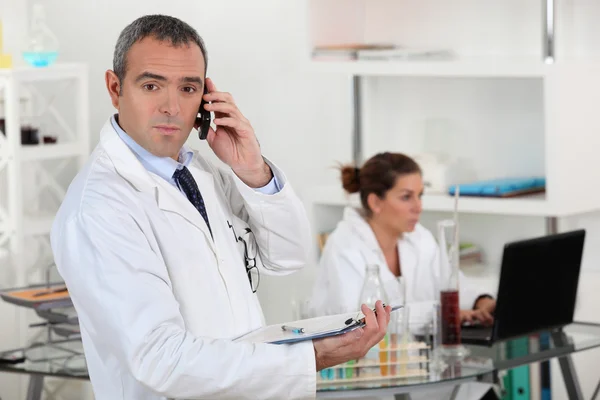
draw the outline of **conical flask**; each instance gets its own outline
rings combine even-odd
[[[55,34],[51,31],[46,22],[45,10],[42,4],[37,3],[32,6],[32,17],[29,32],[29,42],[23,54],[25,61],[30,65],[36,67],[46,67],[54,63],[57,59],[59,48],[59,42]]]

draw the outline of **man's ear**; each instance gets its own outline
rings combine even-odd
[[[119,102],[122,91],[121,83],[119,79],[115,73],[111,70],[107,70],[105,74],[105,78],[106,86],[110,96],[113,105],[118,111],[119,107]]]

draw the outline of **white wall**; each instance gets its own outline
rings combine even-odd
[[[3,52],[13,54],[13,63],[15,66],[24,64],[16,54],[20,53],[26,44],[26,29],[28,21],[27,10],[28,1],[6,0],[0,0],[0,21],[2,22],[3,40]]]
[[[346,162],[351,160],[350,81],[344,77],[311,73],[305,68],[307,29],[306,0],[192,0],[169,2],[154,0],[125,2],[114,0],[45,0],[50,25],[61,41],[60,62],[87,62],[90,67],[90,91],[92,143],[97,143],[99,129],[113,111],[104,84],[104,71],[111,67],[114,44],[121,29],[141,14],[164,13],[182,18],[196,28],[206,41],[209,55],[208,75],[213,78],[218,88],[232,93],[242,111],[252,122],[266,155],[283,168],[301,196],[313,184],[337,183],[336,162]],[[494,44],[500,51],[517,42],[520,53],[528,54],[540,42],[532,38],[521,39],[524,32],[538,31],[540,1],[529,2],[521,10],[515,0],[507,4],[488,1],[482,6],[462,13],[458,8],[474,5],[466,1],[449,3],[426,1],[421,9],[413,3],[401,2],[408,10],[395,35],[407,35],[408,28],[429,27],[439,33],[446,22],[448,43],[459,45],[466,53]],[[304,295],[310,286],[315,266],[310,267],[298,275],[274,280],[263,277],[259,291],[268,322],[282,321],[291,317],[290,299]],[[489,256],[497,260],[502,243],[517,233],[532,233],[543,230],[543,220],[490,217],[482,220],[466,219],[466,235],[481,237],[493,230],[495,234],[485,243],[490,249]],[[585,54],[583,43],[594,42],[597,26],[588,15],[600,15],[600,9],[590,0],[561,1],[567,18],[560,24],[572,27],[579,40],[572,40],[560,49],[570,49],[573,55]],[[599,301],[597,273],[590,272],[583,281],[578,316],[591,321],[599,318],[592,308]],[[565,226],[587,226],[597,238],[600,225],[597,215],[566,221]],[[397,101],[393,89],[402,89],[401,83],[390,83],[383,79],[380,83],[381,103]],[[588,270],[600,264],[600,254],[588,245],[584,264]],[[587,395],[593,390],[594,369],[580,368]],[[583,353],[577,357],[581,366],[588,366],[596,355]],[[24,4],[16,0],[0,0],[0,11],[5,12],[7,5]],[[193,138],[189,142],[209,156],[206,145]],[[475,36],[481,27],[490,28],[492,33],[486,37]],[[533,171],[544,163],[538,155],[531,166]],[[555,399],[565,398],[560,385],[556,385]],[[530,93],[521,93],[524,99],[537,96],[535,86]],[[456,89],[447,86],[442,92],[450,97]],[[511,106],[506,94],[497,104]],[[559,382],[558,368],[554,368],[554,383]],[[478,108],[477,101],[462,106]],[[481,127],[484,122],[477,120],[474,126]],[[377,36],[380,32],[371,29],[370,34]],[[397,103],[404,108],[411,102]],[[493,100],[485,109],[494,108]],[[425,216],[426,222],[437,216]],[[533,108],[531,115],[535,118],[537,110]],[[382,129],[390,128],[380,121]],[[492,12],[485,7],[496,7]],[[463,19],[469,19],[466,28]]]

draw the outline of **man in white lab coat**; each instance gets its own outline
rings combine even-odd
[[[390,310],[378,304],[377,315],[363,306],[367,322],[366,328],[344,336],[288,345],[235,343],[231,340],[265,324],[256,294],[260,273],[288,274],[305,266],[310,241],[306,213],[282,171],[263,157],[252,127],[237,107],[231,95],[219,91],[206,74],[206,52],[202,40],[190,26],[174,18],[156,15],[139,18],[122,31],[115,49],[113,69],[106,72],[106,85],[117,114],[102,127],[100,142],[71,185],[53,224],[51,239],[56,264],[68,288],[79,318],[83,343],[96,400],[148,400],[172,398],[287,399],[315,397],[316,371],[359,357],[384,337]],[[214,112],[216,130],[210,129],[206,142],[221,161],[228,165],[232,171],[222,172],[183,145],[192,130],[202,98],[208,103],[204,109]]]

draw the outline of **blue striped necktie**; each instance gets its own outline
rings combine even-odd
[[[212,236],[212,231],[209,222],[204,201],[197,185],[192,175],[184,165],[183,168],[175,171],[173,177],[183,191],[186,195],[188,199],[200,213],[204,219]]]

